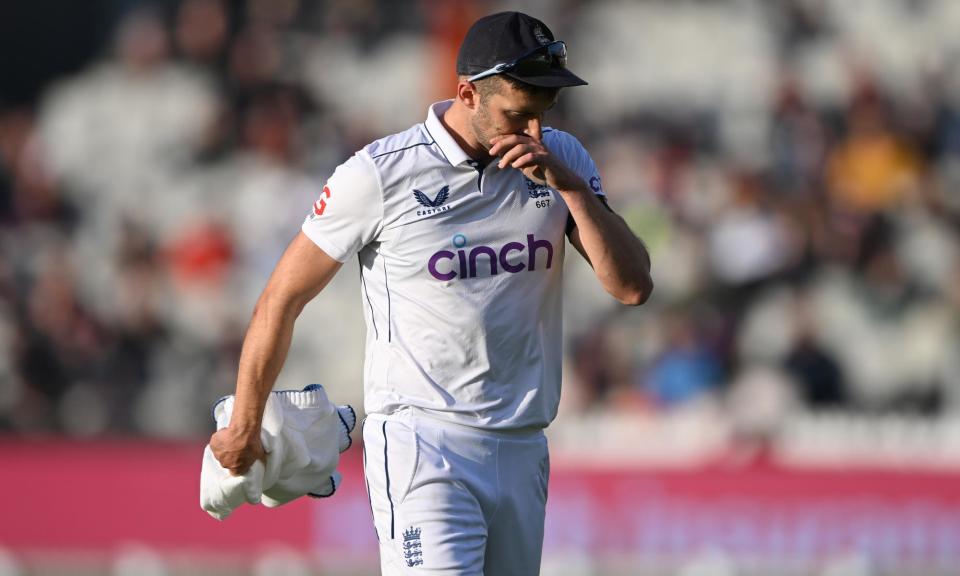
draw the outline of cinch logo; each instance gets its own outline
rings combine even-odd
[[[590,188],[596,193],[599,194],[601,193],[601,180],[599,176],[594,176],[590,178],[589,183]]]
[[[428,263],[428,270],[433,277],[442,281],[449,281],[455,278],[477,278],[479,268],[483,275],[496,276],[501,270],[507,273],[518,273],[524,270],[533,271],[536,267],[538,254],[545,254],[546,260],[545,269],[551,269],[554,247],[548,240],[537,240],[533,234],[527,234],[526,244],[514,241],[508,242],[498,250],[492,247],[481,245],[474,247],[468,251],[465,248],[466,238],[459,234],[454,237],[454,247],[462,248],[454,252],[447,250],[440,250],[431,256]],[[509,257],[511,253],[523,253],[528,252],[526,261],[511,263]]]

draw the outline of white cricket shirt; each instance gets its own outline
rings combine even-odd
[[[531,182],[518,169],[499,169],[494,161],[481,171],[457,144],[438,119],[453,101],[432,104],[425,122],[369,144],[336,169],[301,230],[326,253],[341,263],[358,256],[362,283],[362,300],[367,330],[364,376],[366,413],[390,414],[404,407],[416,407],[444,420],[484,429],[543,428],[555,418],[560,394],[562,350],[561,272],[569,211],[558,192]],[[581,144],[572,135],[545,127],[543,142],[600,195],[598,169]]]

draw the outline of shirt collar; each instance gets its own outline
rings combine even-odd
[[[425,124],[427,130],[451,165],[458,166],[470,160],[469,156],[460,147],[447,130],[440,120],[440,118],[450,107],[453,103],[452,99],[435,103],[430,106]]]

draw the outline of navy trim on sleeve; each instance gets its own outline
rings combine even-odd
[[[576,223],[572,216],[572,214],[568,213],[568,216],[565,230],[565,234],[569,237],[573,231],[576,227]],[[605,195],[596,194],[595,196],[601,203],[606,209],[612,213],[614,212],[608,203]]]
[[[229,394],[221,397],[212,405],[211,410],[211,417],[216,424],[216,418],[215,411],[217,406],[233,395]]]
[[[307,496],[314,498],[328,498],[332,496],[336,493],[337,489],[337,485],[334,476],[330,476],[331,490],[328,494],[321,494],[310,492],[307,493]]]
[[[352,446],[353,440],[350,434],[351,430],[344,419],[339,410],[335,407],[336,413],[346,433],[348,441],[346,448],[340,452],[346,451]],[[355,420],[355,413],[352,406],[346,405],[354,415]]]
[[[608,203],[605,195],[595,195],[601,203],[606,209],[612,213],[614,212]]]

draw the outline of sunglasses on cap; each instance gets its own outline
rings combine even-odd
[[[505,72],[511,71],[520,76],[534,76],[546,73],[554,69],[566,68],[567,54],[565,43],[558,40],[539,47],[524,54],[509,62],[498,64],[489,69],[472,76],[466,79],[470,82]]]

